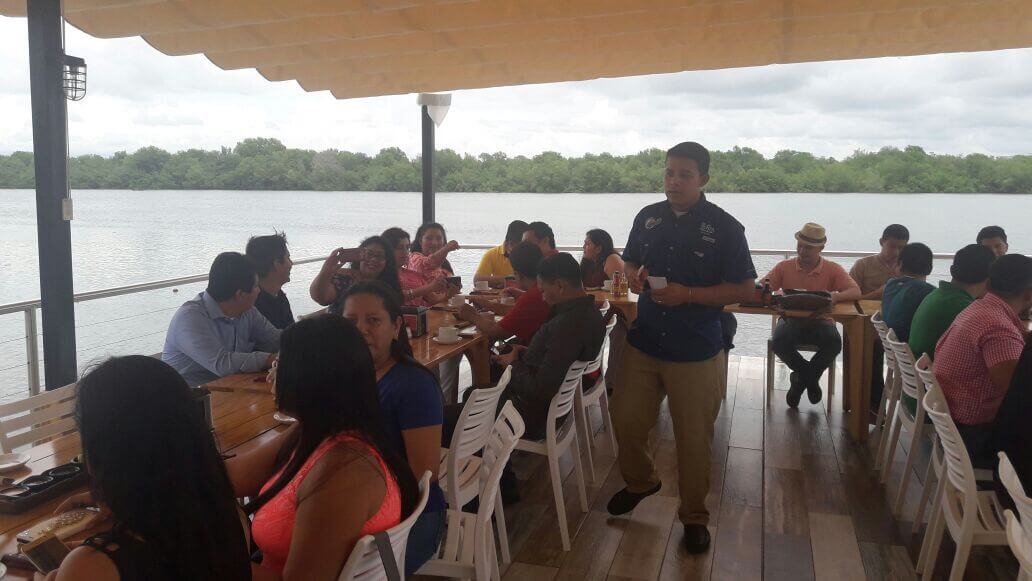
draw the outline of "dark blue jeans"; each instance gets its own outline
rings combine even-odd
[[[445,523],[445,510],[439,510],[432,512],[424,512],[417,520],[410,531],[406,551],[405,567],[406,577],[413,575],[421,566],[434,556],[440,544]]]
[[[806,383],[817,382],[842,349],[842,340],[834,324],[830,321],[790,318],[779,320],[772,336],[772,347],[775,354],[793,371],[797,372]],[[816,347],[817,351],[809,362],[796,350],[798,345],[811,345]]]

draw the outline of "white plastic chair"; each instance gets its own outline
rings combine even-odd
[[[610,302],[606,299],[599,308],[600,314],[604,317],[607,315],[611,307]]]
[[[609,403],[603,366],[603,361],[611,332],[619,320],[614,315],[606,326],[603,344],[596,358],[586,365],[584,369],[584,375],[598,371],[599,376],[593,386],[585,392],[582,381],[581,388],[576,391],[575,401],[576,413],[575,419],[578,436],[582,443],[587,462],[587,469],[592,483],[596,483],[593,452],[594,443],[593,432],[588,407],[598,405],[600,409],[602,422],[609,436],[614,457],[617,452],[617,445],[611,417],[609,411]]]
[[[513,450],[525,430],[523,419],[509,401],[503,407],[489,435],[489,439],[483,451],[483,460],[480,465],[482,487],[478,494],[481,500],[477,514],[466,513],[452,508],[447,511],[447,529],[446,538],[435,558],[428,561],[417,571],[418,575],[468,579],[472,578],[481,581],[500,580],[498,562],[491,526],[492,517],[499,498],[500,478]]]
[[[775,354],[773,350],[773,338],[768,338],[767,345],[766,368],[766,394],[767,406],[770,403],[775,383],[775,364],[776,366]],[[828,411],[832,411],[832,403],[834,396],[837,366],[837,358],[832,360],[827,370],[827,391],[826,398]],[[795,349],[800,352],[814,353],[819,350],[816,346],[803,344],[795,346]],[[779,317],[776,315],[772,317],[772,325],[771,330],[772,334],[776,327]]]
[[[914,414],[900,401],[895,407],[896,411],[891,422],[891,433],[888,440],[885,460],[882,466],[880,481],[884,483],[892,469],[893,461],[901,433],[904,429],[911,434],[911,441],[899,487],[896,494],[892,510],[894,515],[899,516],[910,479],[914,461],[926,434],[925,412],[922,403],[925,392],[924,384],[918,376],[914,366],[914,357],[907,343],[898,341],[895,332],[890,330],[886,338],[895,358],[899,381],[900,392],[915,399],[916,403]]]
[[[581,385],[583,371],[588,362],[576,360],[570,367],[562,384],[550,404],[546,420],[546,437],[544,441],[533,441],[521,438],[515,449],[547,457],[563,547],[565,551],[570,551],[570,543],[563,491],[562,474],[559,465],[559,459],[561,455],[572,448],[575,476],[577,480],[581,511],[586,513],[588,509],[583,469],[579,448],[575,417],[574,398]],[[560,418],[563,418],[562,425],[555,427]]]
[[[1025,490],[1011,462],[1004,452],[999,452],[998,456],[1000,460],[998,468],[999,476],[1009,495],[1014,502],[1020,516],[1020,522],[1025,530],[1026,536],[1032,539],[1032,499],[1025,494]]]
[[[934,384],[924,397],[923,406],[933,422],[943,448],[946,466],[940,499],[934,510],[930,525],[923,542],[916,570],[919,575],[934,567],[944,533],[947,529],[957,545],[949,581],[959,581],[963,578],[972,545],[1007,545],[1007,537],[1003,520],[1003,511],[994,492],[977,490],[973,467],[963,441],[951,417],[944,393]]]
[[[1024,515],[1020,523],[1011,510],[1005,510],[1007,540],[1012,552],[1019,562],[1020,567],[1017,581],[1032,581],[1032,543],[1026,527]]]
[[[488,442],[495,419],[499,400],[511,377],[511,367],[507,367],[495,388],[473,390],[465,402],[461,414],[458,418],[449,449],[442,449],[442,459],[439,472],[439,481],[449,507],[461,511],[462,507],[478,496],[481,488],[481,480],[485,475],[481,469],[482,458],[477,456]],[[496,518],[501,547],[503,561],[508,563],[510,558],[506,524],[500,495],[498,496]]]
[[[874,429],[877,433],[877,445],[874,460],[874,471],[882,470],[881,462],[884,457],[884,448],[888,440],[889,426],[894,416],[896,407],[899,401],[899,376],[896,359],[887,338],[890,330],[882,317],[881,311],[877,311],[871,318],[871,322],[877,332],[882,345],[884,356],[884,362],[887,372],[884,381],[884,389],[878,406]]]
[[[5,453],[10,453],[21,447],[30,447],[42,441],[76,431],[74,409],[77,390],[77,384],[72,384],[51,391],[10,403],[0,405],[0,448]]]
[[[933,446],[924,478],[922,494],[918,503],[910,534],[915,534],[923,522],[925,510],[932,495],[932,480],[933,474],[936,483],[935,496],[931,498],[932,506],[937,506],[941,496],[941,486],[945,465],[944,453],[937,435],[933,429],[931,436]],[[933,372],[931,360],[927,354],[923,354],[915,363],[914,367],[925,388],[926,393],[938,384]],[[974,473],[976,481],[993,481],[993,475],[991,470],[975,469]]]
[[[337,581],[387,581],[388,578],[373,535],[366,535],[359,539],[344,565]],[[404,579],[404,567],[408,536],[411,528],[422,514],[427,502],[429,494],[431,473],[426,471],[419,482],[420,498],[413,512],[399,524],[386,531],[400,576]]]

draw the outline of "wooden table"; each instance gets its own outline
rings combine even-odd
[[[868,415],[873,362],[874,343],[876,332],[870,322],[870,316],[880,308],[880,301],[858,301],[835,304],[830,316],[836,322],[842,324],[845,336],[842,403],[844,411],[849,411],[847,426],[852,437],[857,441],[865,441],[868,434]],[[778,312],[772,308],[735,305],[727,305],[724,310],[732,313],[777,316]],[[809,318],[810,311],[786,311],[785,315],[790,317]]]
[[[223,453],[234,453],[248,450],[271,438],[286,427],[271,418],[275,409],[274,400],[266,395],[243,393],[215,393],[211,394],[212,417],[216,435]],[[28,465],[19,472],[4,474],[20,481],[28,476],[39,474],[48,469],[69,462],[82,451],[78,434],[71,434],[28,449],[32,459]],[[17,551],[16,535],[35,523],[48,518],[62,501],[73,494],[85,491],[85,486],[63,497],[52,500],[20,514],[0,514],[0,552],[8,553]],[[31,572],[21,569],[9,568],[5,579],[32,579]]]
[[[608,300],[612,306],[622,311],[626,318],[628,326],[636,319],[637,313],[637,309],[638,295],[630,291],[627,295],[616,297],[610,291],[600,290],[593,290],[587,292],[596,298],[599,302]]]

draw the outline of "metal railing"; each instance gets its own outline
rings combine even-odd
[[[41,303],[38,299],[0,305],[0,316],[22,312],[24,319],[24,325],[27,372],[27,384],[31,395],[37,395],[41,388],[37,312]],[[84,292],[74,295],[74,302],[78,303],[179,286],[207,280],[208,274],[194,275]],[[787,258],[795,254],[795,249],[755,249],[750,252],[755,256],[770,256]],[[861,251],[823,251],[823,255],[828,257],[859,258],[874,253]],[[461,250],[486,250],[496,246],[489,244],[463,244]],[[312,257],[293,261],[296,266],[323,261],[326,257]],[[557,246],[560,251],[578,252],[583,249],[579,246]],[[934,259],[951,259],[953,254],[934,254]]]

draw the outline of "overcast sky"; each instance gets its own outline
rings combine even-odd
[[[570,156],[591,152],[633,153],[649,147],[666,148],[679,141],[696,140],[715,150],[747,145],[769,156],[781,149],[794,149],[842,158],[855,150],[915,144],[937,153],[1032,154],[1032,50],[1008,51],[774,66],[455,92],[447,120],[438,132],[437,146],[467,153],[503,151],[511,155],[533,155],[550,149]],[[374,152],[395,145],[415,156],[420,148],[419,117],[414,95],[337,101],[328,92],[307,93],[294,82],[270,83],[251,70],[222,71],[201,56],[166,57],[139,39],[97,40],[69,27],[66,42],[67,52],[88,60],[88,94],[84,101],[69,104],[70,154],[110,153],[154,144],[170,151],[231,146],[245,137],[276,137],[291,147]],[[32,149],[26,20],[0,17],[0,153]]]

